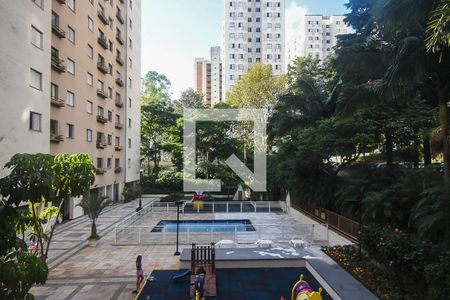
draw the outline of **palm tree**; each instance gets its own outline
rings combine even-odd
[[[450,0],[441,0],[437,7],[433,12],[428,23],[427,30],[429,35],[426,41],[427,43],[427,49],[435,53],[441,52],[445,48],[450,48]]]
[[[87,195],[82,198],[82,201],[77,205],[83,208],[85,214],[87,214],[92,223],[91,228],[91,234],[89,239],[99,239],[97,232],[96,221],[103,210],[105,208],[109,205],[110,201],[108,197],[93,195]]]

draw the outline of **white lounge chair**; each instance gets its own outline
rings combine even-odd
[[[304,240],[300,239],[292,239],[294,240],[290,240],[290,245],[294,248],[304,248],[306,246],[306,242]]]
[[[271,240],[263,239],[261,239],[254,243],[260,248],[271,248],[273,243]]]
[[[236,248],[237,246],[237,244],[232,240],[221,240],[214,245],[218,248]]]

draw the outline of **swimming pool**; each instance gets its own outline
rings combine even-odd
[[[179,227],[179,232],[235,232],[256,231],[249,219],[232,219],[230,220],[180,220]],[[176,232],[177,224],[177,220],[161,220],[152,230],[152,232]]]

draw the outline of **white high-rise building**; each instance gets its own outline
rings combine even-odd
[[[334,16],[312,15],[306,15],[304,23],[299,29],[288,45],[287,56],[289,62],[293,61],[296,57],[313,56],[317,57],[322,60],[326,59],[328,55],[332,53],[337,43],[337,36],[341,34],[346,34],[351,32],[351,28],[344,23],[345,16]]]
[[[211,50],[211,103],[211,107],[221,102],[222,102],[222,68],[221,51],[221,47],[212,47]]]
[[[271,65],[275,75],[283,74],[285,71],[285,60],[284,56],[285,50],[285,0],[225,0],[225,15],[223,28],[223,98],[225,99],[226,92],[232,89],[238,80],[255,64],[259,62]]]

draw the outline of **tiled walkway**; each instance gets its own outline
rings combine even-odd
[[[85,216],[62,225],[57,228],[52,244],[48,262],[50,270],[49,278],[45,286],[36,286],[30,291],[39,299],[134,299],[132,292],[135,286],[135,259],[138,254],[143,256],[144,273],[151,273],[153,269],[179,269],[179,258],[166,254],[175,252],[174,246],[113,246],[113,233],[114,225],[133,212],[137,206],[137,200],[129,203],[112,206],[103,212],[98,221],[98,229],[101,239],[96,247],[88,246],[86,240],[90,233],[90,221]],[[157,198],[143,198],[143,205],[152,201]]]

